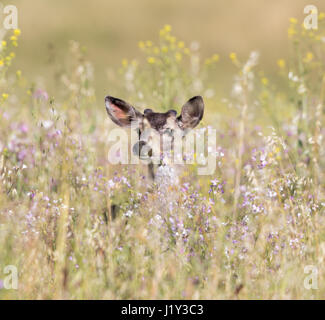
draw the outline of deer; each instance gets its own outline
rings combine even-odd
[[[110,96],[105,96],[105,102],[106,110],[110,119],[117,125],[124,128],[132,128],[137,130],[139,139],[132,148],[134,154],[140,158],[148,160],[148,168],[149,176],[152,181],[157,181],[157,168],[162,168],[171,164],[166,161],[166,146],[173,149],[174,139],[176,135],[185,136],[189,131],[197,126],[203,118],[204,112],[204,102],[202,96],[195,96],[188,100],[182,107],[180,115],[177,117],[177,111],[172,109],[164,113],[155,112],[151,109],[145,109],[143,113],[139,111],[130,104],[121,99]],[[156,133],[160,141],[165,141],[164,145],[157,143],[157,139],[151,139],[151,137],[143,134],[148,129]],[[155,166],[153,161],[149,161],[155,151],[165,159]]]
[[[196,127],[202,120],[204,113],[204,102],[202,96],[195,96],[188,100],[182,107],[180,115],[178,115],[176,110],[171,109],[163,113],[156,112],[151,109],[145,109],[142,113],[130,104],[121,99],[113,97],[109,95],[105,97],[105,105],[107,113],[112,122],[118,126],[124,128],[130,128],[137,131],[137,141],[132,147],[133,154],[143,160],[146,160],[148,171],[149,180],[157,186],[165,189],[166,196],[168,186],[178,184],[178,173],[170,158],[170,151],[173,151],[176,136],[184,137],[188,132]],[[159,155],[158,164],[153,158],[153,154]],[[150,134],[145,134],[149,130],[150,133],[154,132],[154,135]]]

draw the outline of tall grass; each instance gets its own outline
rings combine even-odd
[[[307,32],[291,19],[289,31],[293,50],[290,61],[278,60],[274,75],[266,75],[258,62],[258,55],[254,52],[243,64],[234,52],[230,56],[234,69],[234,85],[230,97],[220,100],[216,94],[218,84],[213,81],[213,74],[217,72],[220,57],[216,54],[202,62],[196,42],[189,46],[172,35],[170,25],[160,31],[158,42],[142,41],[138,44],[144,55],[143,61],[123,60],[122,65],[110,78],[109,93],[134,103],[139,110],[152,106],[157,109],[177,108],[190,97],[200,93],[205,98],[206,110],[202,127],[212,126],[218,131],[217,170],[212,176],[197,176],[196,166],[186,167],[178,185],[167,189],[156,187],[149,189],[145,168],[132,166],[112,166],[107,161],[107,134],[113,126],[106,118],[103,99],[96,101],[93,86],[92,66],[79,43],[71,42],[67,59],[56,72],[57,88],[53,93],[47,92],[45,84],[33,83],[20,71],[10,70],[16,39],[8,39],[1,49],[0,166],[0,279],[7,277],[2,271],[6,265],[15,265],[20,273],[18,290],[6,290],[0,280],[0,299],[173,299],[275,299],[324,298],[325,220],[324,148],[325,36],[324,14],[320,14],[320,30]],[[305,288],[305,266],[313,266],[317,272],[317,290]],[[111,203],[120,209],[116,216],[112,216]]]

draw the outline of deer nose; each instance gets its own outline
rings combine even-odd
[[[139,157],[141,159],[145,160],[149,159],[152,155],[152,148],[144,141],[139,140],[133,147],[133,153]]]

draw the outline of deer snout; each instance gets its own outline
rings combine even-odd
[[[151,158],[152,156],[152,149],[145,141],[139,140],[133,147],[133,153],[138,156],[141,160],[147,160]]]

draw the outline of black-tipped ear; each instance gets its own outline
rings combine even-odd
[[[182,108],[181,114],[178,118],[178,122],[180,127],[185,130],[186,129],[191,129],[197,126],[202,119],[204,114],[204,102],[202,97],[200,96],[196,96],[192,98],[187,102],[186,102]]]
[[[142,114],[139,112],[132,106],[126,102],[120,99],[109,96],[106,96],[105,101],[106,109],[109,116],[112,121],[116,124],[122,127],[130,127],[131,123],[135,121],[139,120],[142,118]]]

